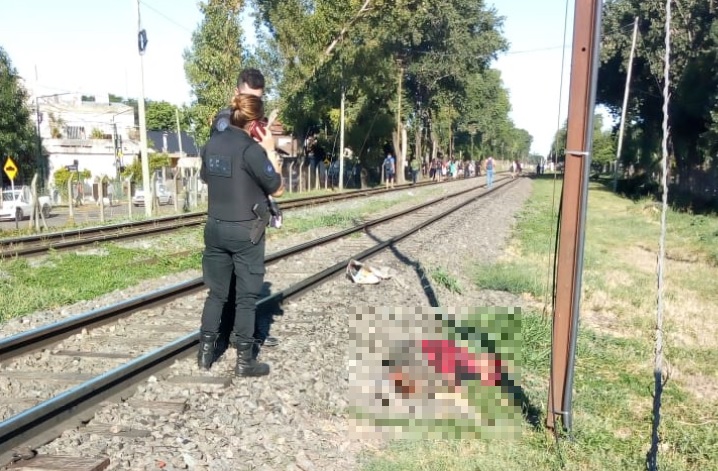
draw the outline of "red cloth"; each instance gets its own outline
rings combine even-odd
[[[494,355],[483,353],[477,356],[464,347],[458,346],[452,340],[421,340],[422,351],[431,366],[440,374],[456,376],[460,383],[461,376],[470,375],[478,375],[483,386],[494,386],[500,384],[502,371],[501,366],[501,361]]]

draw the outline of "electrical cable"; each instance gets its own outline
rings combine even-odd
[[[157,14],[162,17],[169,22],[173,24],[186,32],[193,33],[192,30],[184,26],[165,14],[163,12],[149,4],[144,0],[140,0],[140,3]]]

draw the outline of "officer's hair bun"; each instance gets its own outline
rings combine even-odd
[[[264,114],[263,109],[263,104],[262,99],[254,95],[244,94],[239,94],[233,97],[231,105],[232,111],[231,124],[238,127],[243,128],[249,123],[256,120],[262,119]]]

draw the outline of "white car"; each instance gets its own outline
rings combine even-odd
[[[174,202],[172,194],[166,190],[165,186],[161,186],[157,188],[155,196],[159,205],[170,205]],[[145,195],[143,190],[136,190],[135,194],[132,199],[133,206],[144,206],[145,202]]]
[[[22,220],[27,216],[31,216],[33,211],[33,205],[32,196],[29,187],[24,186],[13,190],[4,190],[2,193],[2,201],[0,204],[0,220],[5,219],[15,219]],[[38,198],[42,213],[45,218],[49,217],[52,208],[51,199],[45,195]]]

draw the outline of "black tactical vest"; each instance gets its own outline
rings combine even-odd
[[[248,171],[245,161],[245,155],[250,146],[259,146],[248,134],[241,130],[230,126],[222,132],[215,133],[208,142],[203,152],[203,177],[208,187],[208,217],[226,221],[249,221],[258,218],[252,211],[254,204],[259,204],[261,210],[265,210],[268,204],[267,197],[258,183]],[[257,152],[257,148],[252,151]]]

